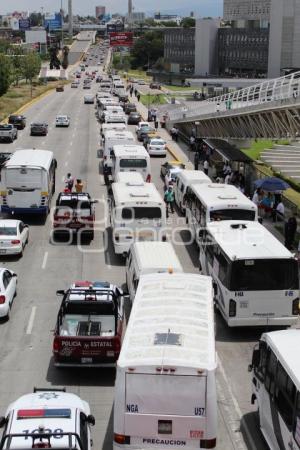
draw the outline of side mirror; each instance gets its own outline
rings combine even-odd
[[[16,273],[12,273],[12,277],[17,277],[17,274]]]
[[[6,425],[7,421],[6,417],[2,416],[0,416],[0,428],[2,428]]]
[[[253,368],[257,367],[259,366],[260,358],[260,350],[261,349],[257,348],[253,350],[252,362],[248,367],[248,371],[251,372]]]
[[[29,225],[28,224],[24,224],[24,227],[29,228]]]
[[[57,290],[56,293],[57,296],[61,296],[65,294],[65,291],[63,290]]]
[[[87,422],[92,426],[96,425],[95,424],[95,417],[92,415],[88,415],[87,418]]]

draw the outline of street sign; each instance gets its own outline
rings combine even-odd
[[[19,29],[22,30],[29,30],[30,28],[30,22],[29,18],[24,18],[26,19],[20,19],[19,22]]]
[[[50,30],[61,29],[62,23],[62,17],[60,13],[56,13],[53,15],[46,14],[44,20],[44,27],[50,31]]]

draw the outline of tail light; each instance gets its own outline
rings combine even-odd
[[[4,304],[6,299],[7,298],[3,295],[0,295],[0,304]]]
[[[299,298],[297,298],[293,300],[292,309],[292,314],[294,315],[298,315],[299,313]]]
[[[150,183],[151,181],[151,174],[148,174],[146,180],[146,182]]]
[[[236,302],[232,299],[230,299],[229,306],[229,317],[235,317],[236,315]],[[212,448],[210,447],[204,447],[207,448]]]
[[[215,448],[216,446],[216,438],[212,438],[214,439],[205,439],[200,441],[200,448],[209,449]]]
[[[11,244],[15,245],[20,244],[20,240],[13,240],[12,239]]]
[[[130,436],[121,435],[121,434],[114,433],[114,442],[115,442],[122,445],[130,444]]]
[[[59,342],[59,340],[55,338],[53,344],[53,353],[58,353],[60,345]]]
[[[115,241],[118,242],[120,238],[118,234],[115,234]]]

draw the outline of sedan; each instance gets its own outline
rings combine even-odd
[[[161,169],[160,173],[163,178],[164,178],[167,173],[169,173],[173,182],[176,181],[176,180],[178,173],[185,169],[185,163],[184,165],[181,161],[177,161],[173,160],[172,161],[168,161],[165,163],[161,165]]]
[[[127,103],[124,108],[124,112],[127,114],[131,113],[132,112],[136,112],[136,105],[132,103]]]
[[[91,89],[91,83],[84,83],[83,88],[84,89]]]
[[[5,268],[0,268],[0,317],[5,317],[9,320],[11,306],[14,298],[16,296],[17,286],[17,274],[10,270]]]
[[[30,135],[33,136],[46,136],[48,133],[48,124],[45,122],[35,122],[30,124]]]
[[[143,126],[145,127],[141,127],[137,132],[137,137],[138,141],[143,142],[148,135],[155,132],[155,128],[154,128],[150,126]]]
[[[94,104],[94,95],[85,95],[84,98],[84,104]]]
[[[151,138],[147,142],[146,146],[148,153],[152,156],[166,156],[167,153],[166,148],[166,143],[163,139],[158,136]]]
[[[58,85],[56,88],[56,92],[63,92],[64,90],[64,86],[62,85]]]
[[[56,127],[69,127],[70,123],[70,118],[66,115],[57,115],[56,118]]]
[[[130,112],[129,114],[127,123],[132,125],[136,125],[141,121],[141,117],[140,113],[136,112]]]
[[[73,81],[71,84],[71,88],[78,88],[79,84],[77,81]]]
[[[28,243],[29,235],[29,227],[21,221],[19,220],[4,219],[0,221],[0,255],[4,254],[7,255],[18,255],[22,256],[25,245]]]

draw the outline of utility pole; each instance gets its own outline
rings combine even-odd
[[[63,27],[64,20],[63,19],[63,0],[61,0],[61,7],[60,11],[61,17],[61,49],[63,49],[64,45]]]
[[[72,0],[68,0],[68,16],[69,24],[68,28],[69,36],[72,37],[73,35],[73,19],[72,4]]]

